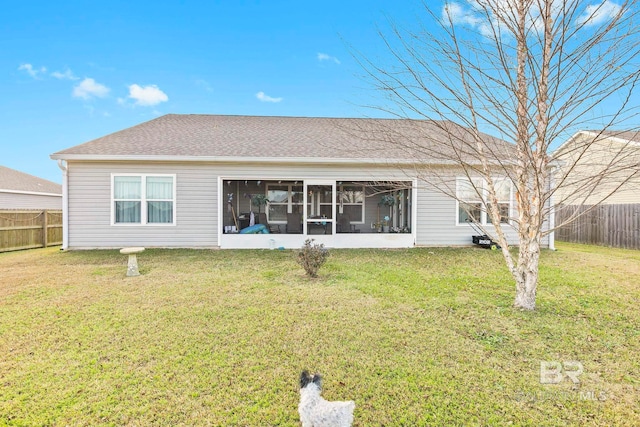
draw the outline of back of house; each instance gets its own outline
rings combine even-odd
[[[199,115],[180,115],[170,114],[50,155],[65,166],[62,184],[66,187],[65,212],[67,225],[64,249],[113,248],[128,246],[211,248],[299,248],[308,237],[329,247],[356,248],[398,248],[418,246],[469,245],[475,232],[468,222],[467,208],[478,203],[475,196],[464,197],[466,176],[459,167],[438,157],[429,147],[437,138],[444,138],[443,123],[411,120]],[[501,207],[506,213],[505,224],[510,240],[516,242],[516,231],[508,218],[515,210],[514,195],[510,183],[504,180]],[[447,194],[430,182],[428,171],[438,170],[438,176],[445,176],[451,191],[461,194]],[[509,144],[488,136],[487,141],[498,152]],[[481,211],[478,217],[485,227],[492,227]],[[421,156],[416,156],[416,145],[424,147]]]

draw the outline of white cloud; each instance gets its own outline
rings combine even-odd
[[[32,78],[37,79],[39,74],[44,74],[47,70],[45,66],[41,67],[38,69],[34,68],[31,63],[24,63],[19,66],[17,70],[24,71],[32,77]]]
[[[317,53],[317,59],[322,62],[323,61],[331,61],[337,64],[339,64],[341,63],[336,57],[328,55],[329,54],[323,53]]]
[[[620,12],[621,6],[609,0],[606,0],[599,4],[591,5],[586,7],[584,12],[577,20],[578,25],[582,25],[591,26],[603,24],[609,19],[615,18]]]
[[[62,80],[78,80],[79,78],[73,74],[73,72],[68,68],[63,72],[55,71],[51,73],[51,77],[52,76],[57,79]]]
[[[454,1],[444,4],[441,11],[441,19],[444,24],[461,25],[477,30],[480,34],[488,38],[499,37],[504,37],[512,33],[505,22],[512,22],[514,18],[515,0],[468,0],[464,3]],[[530,7],[527,17],[527,27],[538,32],[543,29],[542,12],[541,8],[547,3],[533,2]],[[563,0],[550,0],[553,17],[559,15],[563,9]]]
[[[468,0],[464,1],[453,1],[444,4],[441,11],[441,19],[445,25],[449,24],[466,26],[476,30],[486,37],[494,37],[494,31],[499,31],[503,36],[511,32],[507,30],[504,20],[510,21],[515,7],[514,0]],[[611,0],[602,0],[601,3],[586,6],[582,15],[577,18],[577,24],[589,26],[603,24],[609,19],[615,18],[621,10],[621,6]],[[527,16],[528,26],[535,30],[542,30],[543,25],[541,8],[544,4],[533,2]],[[560,0],[551,0],[552,16],[558,16],[563,13],[565,3]]]
[[[129,98],[135,99],[135,105],[146,106],[153,106],[166,101],[169,99],[167,95],[155,85],[149,85],[142,87],[136,84],[129,85]],[[118,103],[122,103],[119,99]]]
[[[95,97],[100,98],[106,97],[111,89],[101,84],[97,83],[94,79],[90,78],[86,78],[73,88],[73,96],[77,98],[88,99]]]
[[[197,79],[196,81],[195,79],[195,84],[203,89],[207,92],[211,93],[214,92],[213,87],[205,80],[201,79]]]
[[[275,98],[267,95],[263,92],[261,91],[256,94],[256,98],[261,101],[264,102],[269,102],[276,103],[280,102],[284,99],[280,97]]]
[[[469,0],[470,8],[466,8],[458,2],[445,3],[442,8],[441,15],[441,19],[445,24],[462,25],[477,29],[484,37],[491,37],[493,34],[493,28],[497,28],[501,25],[494,15],[490,22],[480,10],[482,6],[479,1]],[[497,10],[501,10],[502,7],[508,6],[508,0],[496,0],[493,6]]]
[[[444,4],[442,11],[442,19],[447,22],[450,20],[454,25],[458,25],[462,24],[469,25],[473,27],[480,25],[481,21],[479,17],[475,16],[471,10],[465,10],[461,4],[454,2]]]

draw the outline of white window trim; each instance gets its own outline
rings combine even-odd
[[[144,173],[111,173],[110,201],[110,221],[112,226],[123,227],[134,227],[138,226],[153,227],[170,227],[178,225],[176,216],[177,196],[176,190],[177,188],[177,181],[176,174]],[[115,178],[123,176],[132,176],[141,178],[141,222],[137,223],[117,223],[115,220],[115,203],[116,199],[114,198]],[[147,223],[147,201],[157,201],[160,199],[153,199],[147,200],[146,193],[146,183],[147,177],[172,177],[172,212],[172,223]]]
[[[493,227],[495,225],[487,221],[487,214],[486,209],[488,192],[487,187],[488,185],[486,179],[478,177],[474,177],[473,179],[482,179],[481,200],[479,201],[481,204],[481,212],[480,223],[482,226]],[[464,177],[456,177],[455,218],[456,226],[463,226],[472,227],[468,222],[463,223],[459,222],[460,201],[458,198],[458,190],[461,181],[468,182],[470,178]],[[508,202],[499,200],[498,203],[509,203],[508,217],[511,218],[513,211],[513,193],[514,189],[513,182],[506,177],[495,177],[491,179],[495,182],[499,180],[505,180],[509,182],[509,198]],[[501,223],[504,225],[511,225],[512,223],[511,219],[506,223]]]

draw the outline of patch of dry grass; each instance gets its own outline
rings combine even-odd
[[[148,250],[139,256],[142,277],[125,278],[126,259],[116,251],[61,252],[51,249],[0,254],[0,425],[297,425],[297,377],[303,368],[320,371],[325,377],[325,398],[356,401],[356,425],[639,425],[640,321],[637,305],[640,290],[640,253],[575,245],[560,245],[560,251],[543,253],[537,312],[527,313],[512,309],[513,288],[499,253],[477,249],[349,250],[333,251],[318,279],[307,279],[290,251],[228,251]],[[578,389],[568,381],[555,385],[539,384],[539,362],[577,360],[585,366]]]

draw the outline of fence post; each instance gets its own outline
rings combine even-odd
[[[42,239],[43,247],[46,248],[48,244],[48,211],[44,209],[43,214],[42,226],[43,228],[43,235]]]

